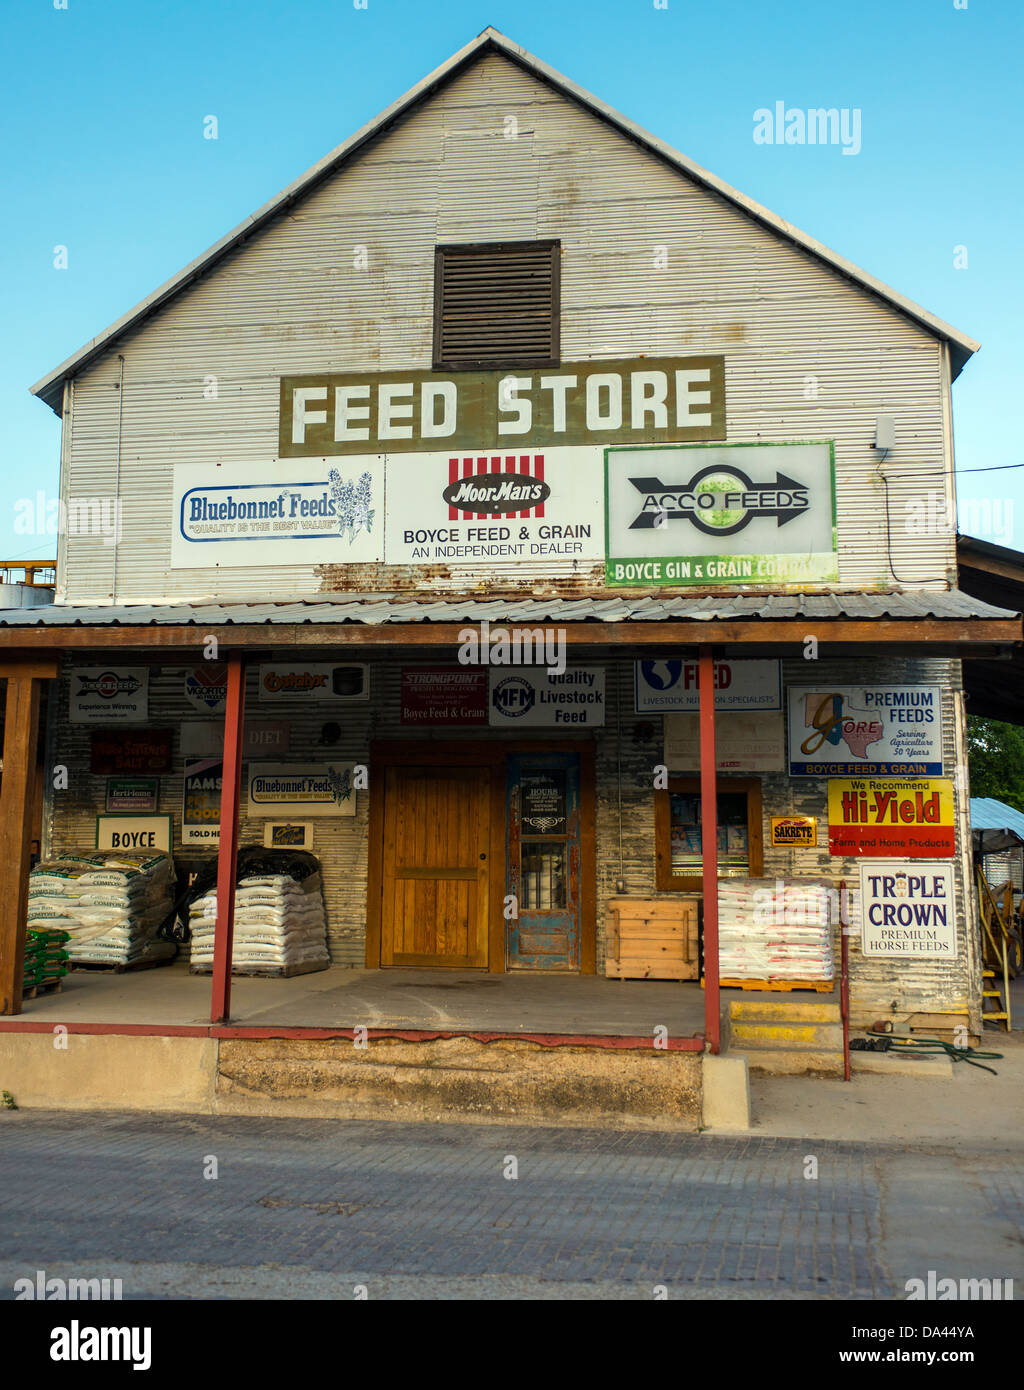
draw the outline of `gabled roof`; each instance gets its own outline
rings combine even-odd
[[[212,268],[234,248],[337,171],[363,147],[485,55],[493,51],[507,58],[697,183],[718,194],[748,216],[889,305],[950,345],[953,377],[981,345],[724,182],[553,69],[490,26],[478,36],[238,226],[38,382],[30,389],[60,414],[63,384],[112,347],[117,339],[135,327]]]

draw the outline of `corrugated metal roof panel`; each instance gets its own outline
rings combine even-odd
[[[1024,814],[993,798],[971,798],[970,803],[971,826],[973,830],[1013,830],[1024,842]]]
[[[163,605],[91,606],[57,604],[38,609],[0,609],[0,626],[100,626],[360,623],[370,625],[397,623],[511,622],[525,624],[545,622],[722,621],[745,619],[790,620],[803,617],[819,620],[849,619],[942,620],[1014,618],[1020,614],[989,605],[958,590],[945,592],[915,591],[875,594],[745,595],[562,599],[556,598],[415,601],[401,595],[361,594],[311,598],[289,603],[247,602]]]

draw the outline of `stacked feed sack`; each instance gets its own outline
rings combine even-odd
[[[831,981],[834,974],[832,938],[833,925],[838,919],[838,892],[832,884],[814,880],[724,879],[719,883],[719,971],[722,979]]]
[[[326,969],[330,963],[326,945],[326,927],[320,873],[312,856],[285,851],[281,852],[240,851],[235,903],[232,968],[235,973],[286,975]],[[193,970],[212,970],[217,903],[215,886],[192,901],[189,923],[192,938],[191,963]]]
[[[31,929],[27,932],[23,976],[23,990],[55,984],[67,973],[68,952],[64,949],[69,937],[68,932],[53,929]]]
[[[157,939],[157,930],[174,908],[174,870],[168,855],[113,851],[98,851],[59,855],[40,863],[31,871],[29,885],[28,924],[30,929],[50,928],[68,932],[67,950],[70,964],[132,965],[174,957],[175,945]]]

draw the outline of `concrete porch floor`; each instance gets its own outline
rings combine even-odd
[[[474,1031],[615,1036],[653,1036],[655,1028],[663,1025],[671,1038],[693,1037],[704,1033],[704,993],[696,982],[620,981],[598,976],[488,973],[468,970],[372,970],[334,966],[325,971],[285,979],[233,978],[231,1024],[241,1026],[267,1026]],[[204,1026],[209,1024],[211,976],[189,975],[187,961],[178,960],[167,966],[119,975],[77,971],[65,978],[63,992],[25,1001],[20,1019],[32,1023]]]

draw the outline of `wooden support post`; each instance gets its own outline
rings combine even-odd
[[[7,682],[2,782],[0,786],[0,1015],[13,1015],[21,1013],[31,844],[33,836],[32,813],[36,766],[40,695],[40,685],[33,668],[27,666],[22,670],[12,666],[6,669]]]
[[[241,652],[232,652],[228,658],[228,670],[220,811],[217,880],[217,912],[215,930],[211,1007],[211,1023],[226,1023],[230,1018],[231,973],[233,942],[235,885],[237,851],[245,684],[245,665]]]
[[[703,939],[705,998],[705,1036],[713,1055],[720,1050],[718,846],[714,672],[711,646],[702,645],[699,652],[699,699],[703,916]]]

